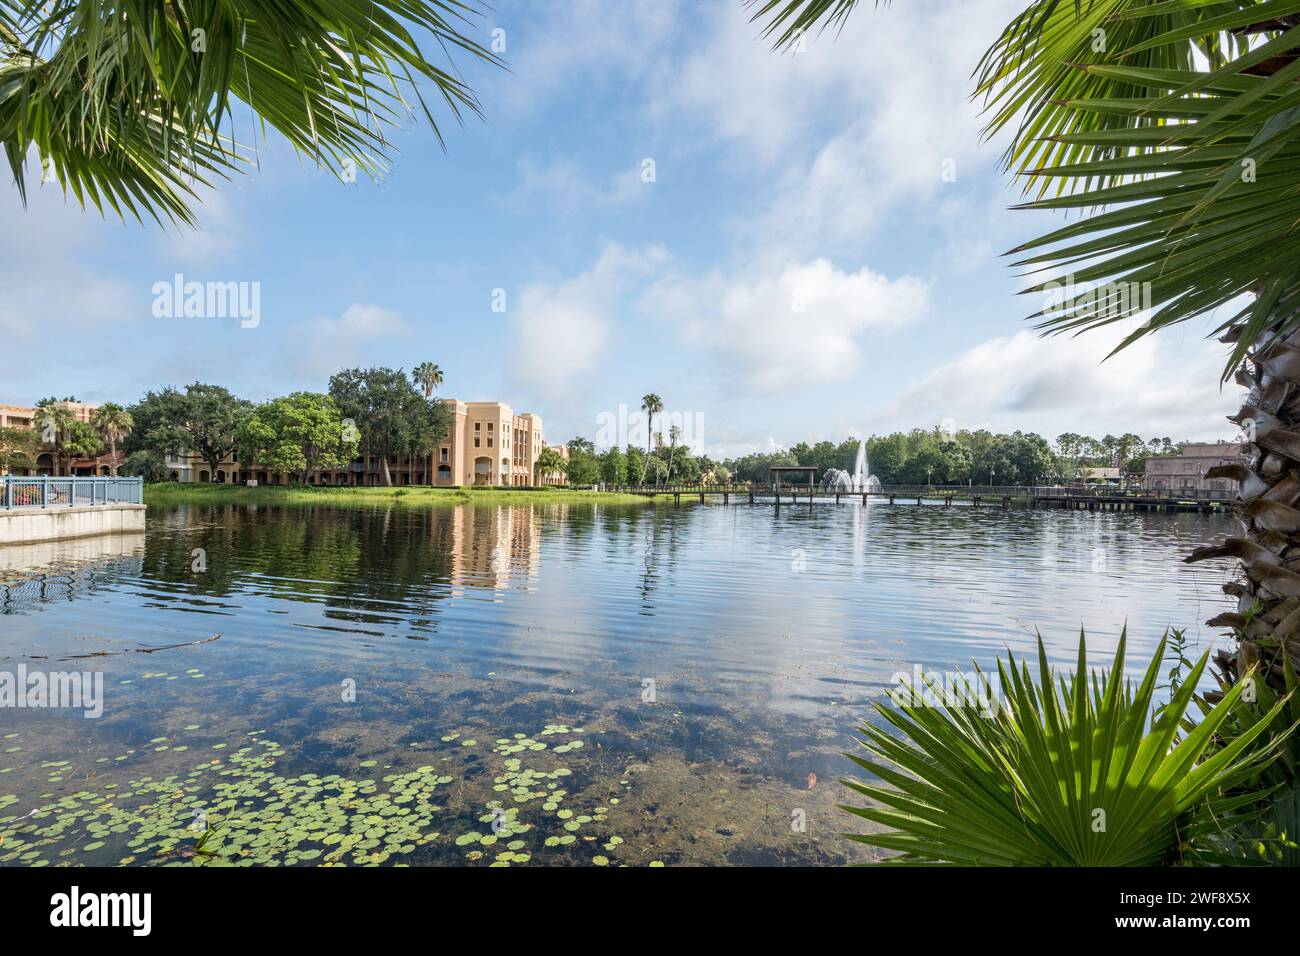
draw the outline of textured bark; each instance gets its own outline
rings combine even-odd
[[[1237,381],[1249,390],[1246,402],[1232,420],[1243,428],[1248,464],[1221,466],[1208,470],[1206,478],[1225,477],[1241,482],[1234,510],[1242,530],[1219,545],[1198,549],[1186,559],[1189,563],[1211,558],[1234,557],[1239,560],[1243,578],[1223,586],[1225,592],[1237,598],[1237,611],[1218,615],[1207,622],[1210,626],[1231,628],[1240,643],[1232,653],[1221,652],[1217,659],[1226,672],[1240,675],[1257,662],[1272,686],[1283,688],[1282,653],[1290,659],[1293,668],[1300,670],[1300,331],[1264,339],[1235,375]]]

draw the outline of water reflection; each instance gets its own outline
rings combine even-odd
[[[144,532],[126,532],[97,536],[28,544],[0,546],[0,614],[33,609],[44,603],[91,594],[97,587],[124,577],[139,576],[146,539]]]
[[[110,690],[104,719],[88,730],[57,714],[23,714],[21,758],[0,759],[0,783],[27,796],[72,785],[31,760],[82,767],[77,787],[117,766],[157,778],[172,770],[171,739],[156,753],[144,743],[202,725],[203,740],[182,747],[219,746],[260,728],[276,736],[283,772],[355,774],[364,759],[400,768],[421,760],[456,778],[460,804],[446,812],[468,828],[499,795],[504,766],[491,744],[560,723],[583,728],[591,746],[566,756],[570,792],[605,806],[611,824],[624,812],[629,862],[840,861],[852,852],[839,844],[834,779],[845,772],[846,735],[897,671],[985,666],[1004,648],[1030,652],[1039,629],[1056,659],[1069,664],[1080,624],[1101,663],[1126,621],[1138,663],[1167,626],[1186,627],[1194,647],[1214,639],[1199,623],[1225,606],[1227,567],[1183,566],[1181,556],[1224,533],[1229,519],[1214,517],[845,504],[837,506],[544,506],[354,509],[234,506],[150,511],[148,532],[95,555],[68,551],[44,555],[0,584],[0,659],[19,660],[101,652]],[[437,842],[411,850],[423,862],[465,862],[469,851]],[[142,659],[128,649],[192,641],[221,633],[220,641]],[[782,824],[794,807],[806,809],[814,829],[793,841]],[[340,701],[339,687],[351,680],[356,701]],[[828,782],[807,793],[808,773]]]

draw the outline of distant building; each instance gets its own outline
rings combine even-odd
[[[509,406],[498,402],[463,402],[450,398],[443,403],[452,413],[452,423],[448,434],[437,451],[435,485],[504,485],[525,486],[533,484],[535,463],[543,448],[542,420],[533,413],[514,414]]]
[[[20,406],[0,404],[0,426],[34,430],[40,430],[40,409],[34,406]],[[106,453],[93,459],[76,460],[64,464],[65,473],[82,476],[110,476],[113,462],[110,455]],[[56,462],[52,447],[47,444],[42,446],[36,457],[34,469],[15,469],[15,474],[53,475],[56,470]],[[88,423],[100,405],[68,401],[55,402],[56,407],[69,411],[77,421]],[[117,464],[121,465],[126,456],[119,448]]]
[[[1121,470],[1117,467],[1091,467],[1085,466],[1080,469],[1079,474],[1080,479],[1085,482],[1119,482],[1121,478]]]
[[[1236,491],[1239,483],[1227,478],[1206,479],[1204,475],[1209,469],[1218,465],[1245,464],[1247,460],[1242,443],[1188,443],[1178,456],[1153,456],[1146,459],[1142,486],[1143,490],[1164,491]]]
[[[34,407],[19,406],[0,404],[0,427],[10,427],[31,430],[34,426],[34,422],[36,411]]]

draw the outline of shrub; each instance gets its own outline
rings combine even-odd
[[[847,755],[885,785],[846,780],[845,785],[879,805],[843,808],[888,830],[854,835],[849,838],[900,853],[890,863],[909,864],[1136,866],[1204,861],[1221,848],[1214,836],[1250,815],[1268,794],[1257,775],[1277,755],[1277,742],[1252,746],[1281,710],[1282,701],[1260,716],[1249,716],[1239,700],[1246,682],[1238,682],[1194,724],[1185,718],[1208,659],[1208,650],[1158,710],[1153,703],[1166,642],[1164,638],[1138,686],[1123,678],[1126,635],[1122,633],[1110,671],[1087,673],[1085,640],[1081,633],[1076,672],[1053,676],[1039,639],[1039,684],[1034,683],[1026,665],[1009,656],[997,666],[1003,701],[992,717],[949,697],[936,706],[912,698],[893,707],[878,705],[879,712],[903,737],[871,724],[861,728],[862,742],[873,759]],[[1244,722],[1227,743],[1213,738],[1231,714]]]

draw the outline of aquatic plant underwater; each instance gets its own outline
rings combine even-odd
[[[453,764],[456,751],[484,746],[454,731],[428,747],[410,747],[418,766],[400,767],[373,759],[360,760],[354,775],[304,773],[286,777],[275,770],[285,748],[257,730],[232,743],[209,743],[187,773],[132,778],[126,787],[112,783],[63,795],[43,794],[50,801],[21,815],[0,816],[0,863],[34,866],[78,864],[97,851],[113,852],[119,865],[370,865],[424,861],[456,851],[466,862],[505,867],[551,853],[553,862],[617,865],[624,839],[606,827],[609,811],[620,802],[616,795],[592,806],[574,807],[564,783],[573,771],[555,758],[584,747],[583,728],[551,723],[533,735],[522,733],[496,739],[489,747],[497,760],[493,788],[501,797],[483,803],[477,827],[465,828],[463,814],[448,811],[448,793],[459,781],[436,764]],[[198,753],[199,725],[187,725],[181,737],[161,736],[149,741],[148,750]],[[50,783],[61,783],[70,763],[65,760],[42,763]],[[5,756],[21,754],[21,733],[5,734]],[[12,807],[19,798],[0,795],[0,812]],[[137,753],[133,750],[102,762],[131,760]]]

